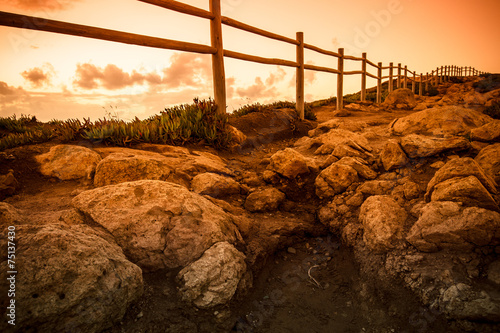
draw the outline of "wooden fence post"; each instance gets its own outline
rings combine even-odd
[[[405,71],[404,78],[404,83],[403,85],[406,90],[407,86],[407,65],[405,65],[404,70]]]
[[[420,73],[420,77],[419,92],[419,96],[422,96],[423,92],[423,75],[424,74]]]
[[[416,89],[416,71],[414,71],[413,74],[412,90],[412,91],[415,95]]]
[[[342,110],[343,108],[343,88],[344,56],[344,48],[339,48],[338,51],[339,55],[338,60],[338,69],[339,73],[337,77],[337,110]]]
[[[376,100],[379,105],[382,101],[381,102],[382,88],[382,64],[380,61],[378,64],[378,73],[377,78],[378,76],[377,83],[377,95]]]
[[[397,87],[398,89],[401,88],[401,63],[399,63],[398,66],[398,72],[397,83]]]
[[[225,76],[223,46],[221,15],[221,5],[220,0],[210,0],[210,10],[214,17],[210,22],[211,40],[211,46],[217,49],[216,53],[212,55],[212,66],[214,97],[215,102],[217,106],[217,113],[222,114],[226,114],[226,95]]]
[[[304,71],[304,36],[303,32],[297,32],[296,37],[298,44],[296,50],[296,58],[298,65],[296,72],[296,108],[298,113],[301,120],[304,120],[305,116],[305,102],[304,89],[305,84]]]
[[[393,91],[394,87],[393,72],[393,63],[392,61],[389,65],[389,84],[388,89],[389,93]]]
[[[441,66],[439,79],[439,83],[443,83],[444,82],[443,67],[444,66]]]
[[[367,53],[362,53],[362,67],[361,86],[361,101],[364,102],[366,101],[366,86],[367,60]]]
[[[429,74],[427,71],[426,75],[425,90],[428,91],[429,89]]]

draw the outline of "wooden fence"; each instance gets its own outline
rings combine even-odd
[[[210,20],[211,45],[197,44],[118,31],[52,20],[0,11],[0,25],[19,28],[44,31],[110,41],[143,46],[212,55],[212,71],[213,77],[214,99],[218,107],[218,112],[226,113],[226,85],[224,63],[224,57],[265,64],[284,66],[296,68],[296,107],[301,119],[304,119],[304,71],[309,70],[337,74],[337,109],[343,109],[343,87],[344,75],[361,75],[361,101],[366,101],[366,77],[377,79],[377,93],[376,102],[381,104],[382,94],[382,81],[388,78],[389,86],[389,91],[393,91],[395,78],[397,88],[407,87],[410,81],[414,93],[418,83],[419,89],[419,94],[422,95],[424,84],[428,90],[429,84],[435,85],[447,81],[453,76],[475,76],[483,73],[471,67],[447,66],[441,66],[429,73],[424,74],[411,71],[400,63],[396,66],[392,63],[385,67],[381,62],[375,63],[367,59],[367,54],[363,53],[361,57],[345,55],[343,48],[339,48],[337,52],[320,48],[304,42],[304,36],[303,32],[297,32],[295,39],[269,32],[221,15],[221,0],[209,0],[209,11],[205,10],[173,0],[137,0],[139,1],[182,13]],[[292,61],[274,58],[266,58],[227,50],[223,47],[222,24],[231,27],[296,46],[296,61]],[[304,63],[304,49],[312,50],[321,54],[338,58],[338,64],[337,68],[322,67]],[[344,65],[347,60],[360,62],[362,69],[355,71],[344,71]],[[376,69],[378,74],[373,74],[368,71],[368,65]],[[388,70],[388,74],[383,76],[384,70]]]

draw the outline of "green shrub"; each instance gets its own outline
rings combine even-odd
[[[193,104],[188,104],[165,109],[161,113],[146,120],[140,120],[136,117],[132,122],[126,122],[115,117],[101,119],[91,122],[89,118],[82,121],[75,119],[71,119],[64,121],[53,120],[44,127],[40,125],[33,129],[28,128],[22,133],[12,133],[0,139],[0,151],[22,145],[45,142],[55,138],[63,142],[84,139],[97,143],[120,146],[128,146],[135,143],[148,142],[146,143],[180,144],[204,141],[208,144],[218,148],[226,147],[231,140],[231,135],[227,129],[228,118],[226,114],[218,114],[216,104],[211,100],[206,101],[195,99]],[[3,119],[0,123],[13,128],[20,121],[11,116],[8,120]]]
[[[30,130],[23,133],[12,133],[0,139],[0,150],[10,149],[15,147],[30,144],[41,143],[49,141],[53,138],[53,134],[50,130],[42,129],[36,129],[34,130]]]
[[[239,117],[250,113],[257,112],[262,112],[264,108],[264,106],[259,103],[256,103],[252,104],[248,104],[243,106],[237,110],[236,110],[231,113],[231,116]]]
[[[22,115],[18,120],[15,114],[14,116],[8,117],[0,117],[0,129],[3,129],[13,133],[23,133],[28,130],[26,126],[30,124],[37,124],[38,122],[35,116],[26,115]]]
[[[224,114],[218,114],[215,103],[211,100],[206,101],[195,99],[193,104],[187,104],[165,109],[161,114],[142,121],[137,118],[128,123],[117,119],[107,120],[100,120],[93,124],[83,131],[83,137],[91,141],[120,146],[125,146],[140,142],[170,144],[183,144],[187,142],[198,142],[204,140],[209,144],[218,148],[226,147],[231,140],[231,135],[227,130],[228,116]]]
[[[280,101],[265,105],[257,103],[245,105],[231,114],[231,116],[236,117],[240,117],[249,114],[253,112],[261,112],[265,110],[276,109],[283,109],[287,108],[296,110],[296,103],[288,101]],[[312,111],[312,107],[310,103],[305,103],[305,110],[304,108],[305,119],[312,120],[317,120],[316,115]]]

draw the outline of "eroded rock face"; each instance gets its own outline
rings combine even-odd
[[[24,224],[26,217],[17,209],[11,205],[3,202],[0,202],[0,227],[3,228],[9,226],[20,224]]]
[[[448,288],[442,295],[439,300],[439,304],[446,314],[451,317],[457,319],[475,321],[483,321],[500,322],[500,300],[496,297],[483,290],[474,290],[474,288],[469,285],[463,283],[459,283]]]
[[[211,196],[215,198],[223,197],[240,193],[240,184],[233,179],[228,177],[212,173],[204,173],[198,175],[193,178],[192,183],[192,187],[195,193],[202,195],[207,195]]]
[[[480,127],[476,128],[471,131],[471,139],[474,140],[486,142],[500,141],[500,120],[492,120],[492,121]]]
[[[500,237],[500,214],[486,209],[475,207],[470,207],[464,208],[461,204],[454,202],[447,202],[433,201],[422,208],[420,217],[411,229],[406,239],[419,250],[425,252],[435,252],[443,249],[466,250],[470,250],[475,247],[493,245],[498,244]]]
[[[10,169],[8,173],[4,175],[0,175],[0,200],[2,200],[9,196],[12,196],[16,191],[19,186],[19,184],[14,175],[14,171]]]
[[[215,244],[203,254],[201,258],[181,270],[178,275],[177,278],[181,286],[179,290],[184,300],[191,302],[199,308],[208,308],[227,303],[232,299],[247,269],[244,254],[240,252],[230,244],[226,242],[220,242]]]
[[[465,158],[456,158],[449,161],[437,171],[427,186],[427,191],[425,197],[427,201],[429,201],[436,185],[447,180],[452,178],[473,176],[477,178],[481,183],[489,192],[494,194],[497,193],[496,184],[484,171],[475,160],[467,157]]]
[[[286,148],[285,150],[281,150],[274,154],[271,158],[271,169],[284,177],[289,179],[293,179],[300,175],[309,173],[309,170],[306,158],[300,153],[295,150],[290,148]]]
[[[478,179],[474,176],[470,176],[468,177],[459,177],[446,180],[436,185],[432,193],[431,200],[434,201],[451,201],[460,202],[467,206],[475,206],[491,210],[499,211],[499,208],[495,200]]]
[[[405,88],[401,88],[393,91],[389,94],[383,103],[384,106],[388,106],[393,108],[410,110],[417,106],[417,102],[413,93],[410,89]]]
[[[493,120],[488,116],[478,111],[456,106],[445,106],[443,107],[437,107],[414,113],[398,119],[392,123],[391,130],[394,134],[403,136],[413,134],[440,136],[449,135],[465,135],[470,133],[471,129],[482,126]]]
[[[371,180],[376,178],[378,174],[368,166],[368,163],[364,160],[358,157],[359,158],[353,157],[344,157],[341,159],[336,163],[341,164],[343,164],[352,167],[358,174],[362,178]]]
[[[403,227],[407,217],[407,213],[392,197],[384,195],[370,196],[362,205],[359,216],[359,221],[363,224],[364,230],[363,238],[368,248],[376,253],[384,253],[391,249],[396,248],[403,238]]]
[[[325,133],[321,133],[319,130],[311,133],[315,136],[312,138],[303,138],[295,143],[296,148],[301,151],[306,151],[314,149],[314,155],[328,155],[332,154],[338,158],[347,157],[345,156],[366,158],[372,156],[371,151],[373,150],[368,141],[364,136],[347,130],[334,128]]]
[[[443,152],[452,150],[457,151],[464,150],[470,148],[470,143],[466,138],[462,137],[438,138],[414,134],[410,134],[401,139],[401,145],[405,153],[411,158],[423,158],[433,156]]]
[[[388,171],[402,167],[407,166],[409,161],[405,153],[402,149],[398,142],[394,140],[389,140],[384,147],[380,155],[380,159],[382,163],[385,170]]]
[[[378,195],[383,195],[391,192],[398,185],[396,181],[380,180],[373,180],[371,181],[367,181],[362,184],[358,187],[356,191],[365,195],[365,196]]]
[[[16,277],[16,330],[21,331],[35,328],[41,332],[99,332],[111,326],[122,319],[128,306],[142,295],[143,283],[141,269],[126,259],[120,247],[101,238],[90,227],[83,225],[69,226],[63,223],[49,223],[43,226],[27,225],[18,225],[16,229],[16,265],[23,270]],[[3,269],[0,273],[2,284],[7,282],[7,262],[3,261],[1,265]],[[0,329],[5,332],[9,331],[6,319],[0,323]],[[2,313],[6,310],[6,298],[2,298]],[[4,237],[0,242],[2,248],[6,248],[6,241]]]
[[[479,153],[474,160],[478,163],[478,164],[485,172],[489,176],[495,181],[497,185],[500,184],[500,143],[490,145],[482,149]]]
[[[99,154],[92,150],[84,147],[71,145],[60,145],[56,146],[53,146],[48,153],[36,156],[36,160],[40,165],[40,171],[44,176],[55,177],[62,180],[68,180],[79,179],[90,180],[94,175],[96,167],[101,160],[101,158]]]
[[[147,271],[152,271],[164,268],[183,267],[196,260],[209,248],[215,243],[225,241],[232,243],[239,241],[241,237],[230,216],[220,208],[198,194],[190,192],[182,186],[168,182],[149,180],[143,180],[112,185],[84,192],[73,199],[73,206],[91,218],[110,232],[132,261]]]
[[[285,200],[286,197],[284,193],[274,188],[267,188],[269,189],[259,190],[252,193],[248,196],[245,202],[245,208],[250,211],[253,212],[276,211],[281,203]]]
[[[320,198],[330,198],[345,191],[351,184],[359,180],[358,174],[355,169],[350,166],[336,162],[329,167],[322,171],[317,177],[315,181],[316,191],[316,195]]]

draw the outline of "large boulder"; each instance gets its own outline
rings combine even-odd
[[[284,150],[279,151],[271,156],[271,162],[270,166],[272,170],[285,177],[289,179],[294,179],[299,175],[303,175],[309,173],[309,170],[306,158],[302,154],[291,148],[287,148]]]
[[[372,196],[365,200],[361,207],[359,217],[359,221],[363,224],[364,230],[363,238],[368,248],[375,253],[384,253],[398,246],[403,239],[403,229],[407,216],[406,212],[392,197],[385,195]]]
[[[216,174],[212,173],[203,173],[194,177],[192,181],[192,187],[194,192],[203,195],[208,195],[217,198],[241,193],[240,192],[241,185],[233,179],[226,176]]]
[[[167,180],[172,171],[169,163],[169,159],[157,153],[151,152],[127,149],[127,151],[119,152],[111,154],[102,160],[97,167],[94,183],[97,187],[131,181],[147,179],[154,180]]]
[[[472,140],[488,142],[495,141],[500,141],[500,120],[492,120],[492,121],[480,127],[471,130],[471,138]]]
[[[389,140],[384,147],[380,155],[380,159],[385,170],[388,171],[399,168],[407,166],[409,161],[408,158],[397,141],[393,140]]]
[[[407,241],[416,247],[419,251],[428,252],[435,252],[442,249],[465,250],[472,250],[474,247],[498,245],[500,241],[500,214],[496,212],[476,207],[470,207],[464,208],[460,203],[443,201],[434,201],[429,203],[421,209],[419,220],[412,227],[407,237]]]
[[[391,125],[391,130],[394,134],[402,136],[412,134],[441,136],[448,135],[465,135],[470,133],[471,129],[485,125],[492,120],[490,117],[478,111],[461,107],[453,106],[448,106],[444,107],[437,107],[414,113],[396,120]]]
[[[121,183],[83,192],[73,199],[73,206],[88,216],[111,233],[127,255],[131,260],[145,270],[152,271],[165,268],[183,267],[196,260],[209,248],[217,242],[227,241],[234,244],[242,238],[233,222],[232,217],[208,200],[201,196],[188,190],[182,186],[167,182],[151,180],[144,180],[134,182]]]
[[[103,239],[87,225],[77,225],[69,226],[64,223],[48,223],[42,226],[32,225],[16,225],[16,242],[15,264],[18,272],[15,276],[15,299],[15,327],[18,332],[32,331],[45,332],[101,332],[122,319],[129,305],[134,302],[142,295],[143,289],[142,271],[139,267],[127,260],[120,247]],[[0,331],[11,332],[12,326],[7,324],[6,310],[9,301],[6,293],[1,302],[3,320],[0,324]],[[1,264],[0,278],[2,289],[7,291],[8,278],[12,276],[9,272],[5,255]],[[3,237],[0,241],[1,248],[7,249],[7,238]],[[6,225],[2,224],[2,234],[7,235]]]
[[[447,180],[452,178],[473,176],[478,179],[485,188],[491,193],[495,194],[497,193],[496,184],[484,171],[474,159],[466,157],[464,158],[460,158],[452,159],[446,163],[443,167],[438,170],[427,186],[427,191],[425,195],[426,200],[429,201],[436,185]]]
[[[286,197],[284,193],[274,188],[266,188],[268,189],[259,190],[251,193],[247,198],[245,202],[245,208],[251,212],[255,212],[276,211],[281,203],[285,200]]]
[[[95,173],[96,167],[101,160],[100,154],[90,149],[81,146],[67,145],[52,146],[49,152],[35,157],[36,161],[40,164],[40,171],[44,176],[55,177],[62,180],[69,180],[78,179],[91,180]]]
[[[498,211],[499,208],[495,200],[488,191],[475,176],[470,176],[466,177],[459,177],[448,179],[439,183],[435,186],[431,196],[431,201],[451,201],[460,202],[467,206],[475,206]]]
[[[401,139],[401,145],[405,153],[411,158],[421,158],[433,156],[443,152],[452,151],[459,151],[467,149],[471,147],[470,143],[465,137],[458,137],[438,138],[414,134],[409,134]]]
[[[94,185],[98,187],[132,181],[141,180],[162,180],[176,183],[188,187],[193,177],[199,174],[208,172],[233,176],[233,173],[228,169],[226,164],[222,159],[215,155],[204,152],[191,152],[181,149],[164,149],[171,146],[167,146],[160,150],[156,147],[161,153],[148,151],[124,148],[106,148],[96,149],[102,154],[107,156],[97,166]]]
[[[482,149],[479,153],[474,159],[478,164],[485,172],[489,177],[495,181],[497,185],[500,184],[500,143],[495,143],[497,144],[490,145]]]
[[[343,164],[337,162],[322,171],[317,177],[315,181],[316,191],[316,195],[321,199],[326,198],[330,198],[345,191],[352,183],[359,181],[358,173],[353,167]]]
[[[401,88],[393,91],[388,95],[382,105],[393,108],[410,110],[417,106],[417,102],[413,93],[412,90],[405,88]]]
[[[230,244],[226,242],[220,242],[215,244],[203,254],[201,258],[185,267],[178,273],[177,278],[181,286],[179,290],[184,300],[191,302],[196,306],[204,309],[228,303],[234,295],[247,269],[245,261],[245,256]]]

